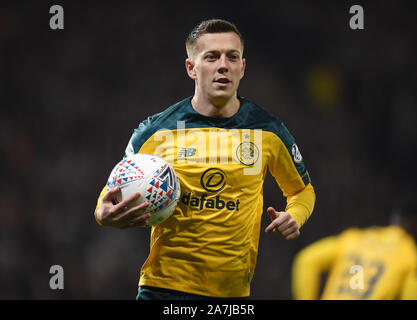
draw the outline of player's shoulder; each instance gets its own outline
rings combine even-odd
[[[176,126],[176,122],[181,116],[187,112],[187,107],[191,98],[192,97],[188,97],[166,108],[162,111],[158,113],[154,114],[150,116],[139,124],[139,126],[146,126],[149,130],[149,128],[153,128],[158,130],[164,128],[170,129]]]
[[[343,239],[347,239],[356,238],[361,236],[366,232],[369,230],[367,229],[356,227],[348,227],[339,234],[339,238]]]
[[[243,97],[239,97],[242,103],[243,112],[246,119],[245,119],[248,126],[254,129],[261,129],[268,132],[272,133],[278,136],[283,141],[293,140],[292,136],[282,120],[276,115],[272,114],[258,104],[250,100]]]
[[[170,106],[161,112],[149,116],[144,120],[140,122],[138,126],[134,130],[128,145],[126,149],[126,154],[137,153],[141,146],[159,130],[170,130],[176,128],[178,119],[181,119],[181,116],[186,113],[186,107],[192,97],[189,97]]]
[[[404,229],[398,226],[391,225],[385,226],[375,225],[364,228],[352,227],[345,230],[341,233],[340,237],[344,239],[350,239],[348,240],[357,239],[366,239],[369,241],[377,242],[379,243],[388,242],[392,244],[409,244],[413,242],[411,238]]]
[[[402,227],[398,225],[391,225],[386,228],[387,230],[387,237],[398,239],[398,241],[410,247],[413,251],[417,251],[416,247],[416,243],[414,238],[411,234],[407,232],[407,230]]]
[[[240,115],[245,117],[246,122],[250,123],[255,127],[265,127],[269,129],[278,128],[282,122],[277,116],[271,114],[258,104],[244,97],[238,96],[241,103],[241,109]]]

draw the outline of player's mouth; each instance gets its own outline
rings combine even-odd
[[[220,86],[224,87],[227,86],[232,83],[228,78],[224,77],[220,78],[219,78],[213,81]]]

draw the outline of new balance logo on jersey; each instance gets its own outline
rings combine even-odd
[[[194,156],[196,152],[196,148],[181,148],[178,153],[178,158],[183,158],[192,157]]]

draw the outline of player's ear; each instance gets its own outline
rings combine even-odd
[[[191,79],[196,80],[197,78],[195,70],[195,66],[193,62],[190,58],[187,58],[185,62],[186,69],[188,74]]]
[[[242,79],[244,75],[245,71],[246,63],[246,59],[244,58],[242,58],[242,62],[241,73],[240,79]]]

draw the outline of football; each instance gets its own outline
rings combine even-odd
[[[151,212],[151,216],[148,220],[148,226],[156,225],[164,221],[172,215],[178,203],[181,193],[179,180],[175,171],[169,163],[157,156],[149,154],[136,154],[126,157],[116,164],[111,173],[107,182],[107,190],[114,187],[119,186],[121,190],[117,199],[114,199],[117,203],[139,191],[141,195],[132,205],[136,205],[148,200],[150,204],[143,212]]]

